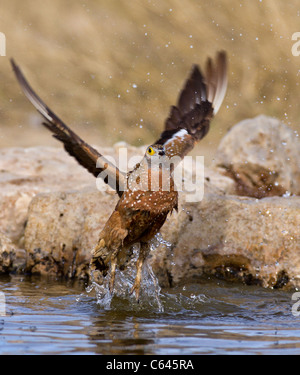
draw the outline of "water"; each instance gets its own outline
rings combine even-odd
[[[137,304],[133,299],[118,296],[112,297],[109,307],[104,308],[97,303],[95,290],[87,292],[84,283],[23,276],[6,276],[0,278],[0,291],[4,292],[6,304],[6,316],[0,316],[0,354],[176,354],[300,354],[300,318],[292,315],[292,292],[287,292],[225,283],[215,280],[168,289],[162,289],[159,297],[164,311],[159,310],[154,297],[141,296],[141,303]]]
[[[142,276],[140,286],[142,298],[140,298],[138,304],[135,297],[135,293],[131,293],[132,288],[136,277],[136,266],[139,255],[139,246],[132,246],[133,251],[130,257],[127,261],[125,269],[121,272],[117,266],[115,274],[114,290],[113,293],[109,293],[111,275],[109,270],[107,275],[104,279],[102,285],[97,284],[94,280],[93,272],[91,272],[91,282],[86,289],[88,293],[94,290],[96,294],[97,302],[101,307],[103,309],[111,309],[112,305],[112,301],[118,299],[122,301],[121,309],[124,310],[125,306],[129,304],[129,311],[149,308],[151,310],[156,308],[160,313],[164,311],[160,296],[161,289],[157,279],[150,265],[145,260],[142,270]],[[157,244],[157,237],[150,243],[150,249],[153,249]],[[166,241],[162,242],[159,236],[158,239],[161,243],[168,243]]]

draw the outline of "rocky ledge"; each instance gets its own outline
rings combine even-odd
[[[264,116],[246,120],[231,128],[221,142],[211,167],[205,169],[204,198],[198,202],[189,202],[184,193],[180,193],[179,212],[171,214],[161,231],[162,241],[158,241],[150,256],[151,265],[162,286],[171,286],[212,276],[229,280],[275,288],[291,288],[300,286],[300,141],[297,133],[275,119]],[[117,195],[108,189],[97,190],[95,179],[60,148],[35,147],[26,149],[14,148],[0,150],[0,273],[14,272],[84,278],[88,277],[88,264],[99,233],[117,201]],[[128,147],[129,155],[143,155],[144,148]],[[116,156],[119,145],[101,151],[106,155]]]

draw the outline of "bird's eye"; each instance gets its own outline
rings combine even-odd
[[[151,156],[155,154],[155,150],[151,147],[148,147],[147,151],[148,155],[152,155]]]

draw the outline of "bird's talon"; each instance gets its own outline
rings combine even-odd
[[[136,301],[139,302],[139,298],[140,286],[139,284],[135,282],[131,289],[130,294],[131,294],[135,293]]]
[[[112,278],[110,279],[109,288],[110,294],[113,294],[114,286],[114,278]]]

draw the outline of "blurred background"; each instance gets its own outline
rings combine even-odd
[[[41,125],[41,118],[21,92],[10,67],[9,58],[13,57],[20,66],[33,87],[48,105],[53,110],[84,139],[94,145],[109,146],[121,140],[139,146],[153,142],[159,135],[169,111],[170,106],[176,103],[177,96],[194,62],[203,66],[207,56],[214,56],[219,49],[227,50],[229,59],[229,87],[225,101],[213,123],[210,133],[199,145],[195,152],[211,157],[220,140],[229,128],[240,120],[262,114],[277,117],[295,130],[299,129],[300,57],[292,56],[292,34],[300,31],[300,10],[299,1],[261,0],[220,1],[216,0],[133,0],[129,1],[79,0],[1,0],[0,31],[6,35],[6,57],[0,57],[0,147],[47,145],[60,146]]]

